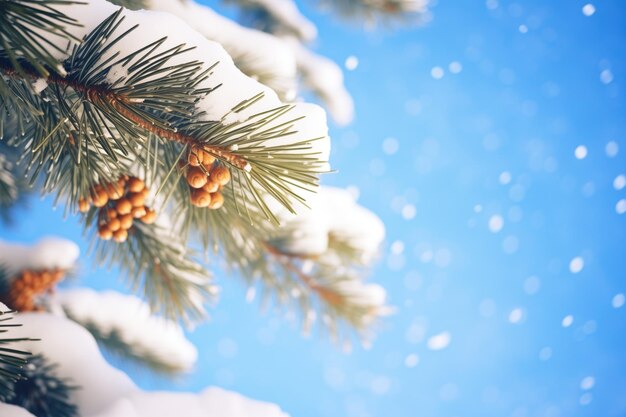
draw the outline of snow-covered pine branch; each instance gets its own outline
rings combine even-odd
[[[83,25],[69,27],[61,34],[50,34],[45,27],[31,27],[33,39],[46,36],[57,46],[50,54],[60,64],[47,68],[47,76],[25,62],[18,68],[13,64],[24,54],[17,46],[12,60],[7,51],[0,50],[0,68],[4,89],[0,89],[1,106],[10,112],[19,108],[23,112],[15,123],[27,129],[7,140],[25,159],[20,162],[30,168],[31,184],[43,180],[43,191],[51,192],[86,211],[88,224],[107,225],[118,243],[127,242],[127,250],[113,247],[104,258],[121,260],[134,273],[150,272],[161,282],[191,283],[178,272],[187,271],[200,277],[202,270],[190,262],[177,264],[176,256],[167,257],[168,264],[154,262],[153,256],[161,256],[165,247],[143,218],[154,206],[129,206],[128,199],[139,198],[126,181],[131,166],[138,163],[144,167],[144,183],[167,185],[162,191],[169,196],[176,187],[171,185],[171,180],[187,189],[187,197],[163,207],[177,217],[188,212],[192,206],[219,208],[209,202],[220,197],[236,207],[228,212],[233,218],[242,216],[255,223],[274,218],[264,199],[269,195],[293,212],[304,204],[317,190],[318,175],[328,170],[329,143],[324,112],[318,107],[303,103],[284,105],[272,90],[240,72],[220,45],[207,39],[170,14],[119,9],[103,0],[90,0],[83,3],[55,3],[59,15]],[[187,310],[198,311],[191,298],[182,287],[173,291],[164,285],[157,285],[158,291],[148,291],[155,280],[144,279],[145,295],[163,294],[177,301],[170,305],[162,298],[151,303],[156,307],[176,306],[165,312],[181,315]],[[119,229],[116,218],[128,215],[131,208],[133,216],[143,221],[127,229]],[[203,185],[216,169],[227,175],[216,189],[206,189]],[[195,168],[190,160],[203,154],[211,161]],[[207,222],[192,225],[194,229],[205,230],[211,225]],[[108,233],[100,232],[100,237],[109,238]]]
[[[99,352],[96,342],[87,330],[68,319],[45,313],[20,313],[14,320],[23,325],[13,331],[15,337],[27,336],[31,331],[37,334],[42,340],[35,342],[20,342],[15,344],[16,348],[42,355],[51,362],[58,365],[56,371],[57,375],[70,381],[81,388],[71,392],[70,400],[78,407],[78,415],[82,417],[168,417],[179,414],[183,409],[185,417],[288,417],[278,406],[249,399],[238,394],[213,387],[207,388],[200,393],[162,392],[151,392],[143,391],[134,384],[127,375],[108,364]]]
[[[330,187],[322,187],[310,210],[305,210],[295,215],[282,210],[277,211],[282,226],[272,232],[263,243],[263,249],[258,256],[247,264],[248,276],[261,281],[279,301],[286,303],[292,302],[304,310],[303,323],[305,332],[319,315],[313,311],[321,311],[322,324],[338,339],[349,339],[346,330],[356,329],[365,344],[373,337],[372,328],[380,318],[391,313],[393,309],[387,305],[386,292],[380,285],[363,283],[364,275],[376,258],[385,234],[384,224],[375,214],[356,203],[355,198],[346,190]]]
[[[98,292],[85,288],[60,291],[55,298],[67,316],[87,329],[103,346],[119,356],[144,364],[154,370],[170,373],[190,371],[196,362],[198,353],[194,345],[186,339],[182,329],[176,322],[152,315],[149,306],[136,296],[126,295],[113,291]]]

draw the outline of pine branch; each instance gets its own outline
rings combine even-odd
[[[350,263],[350,254],[341,255],[333,249],[329,250],[337,257],[327,254],[323,257],[305,257],[286,253],[267,242],[264,256],[254,264],[255,274],[278,293],[278,300],[285,304],[291,300],[297,304],[303,313],[303,324],[306,331],[310,325],[311,318],[310,311],[319,310],[322,316],[322,323],[334,338],[339,340],[347,337],[346,329],[354,329],[365,341],[371,337],[371,327],[380,317],[390,313],[391,309],[369,298],[372,291],[380,287],[364,285],[361,281],[364,273],[363,268]],[[275,277],[282,277],[277,283]],[[336,260],[332,263],[328,258]],[[310,297],[314,295],[316,299]]]
[[[323,6],[334,8],[342,17],[358,20],[365,20],[366,23],[375,23],[377,20],[385,23],[398,22],[421,22],[427,18],[428,8],[430,0],[334,0],[332,1],[324,0],[319,1]]]
[[[31,354],[25,351],[11,348],[11,344],[19,342],[37,340],[28,338],[17,338],[7,337],[3,335],[0,339],[0,401],[6,402],[10,398],[12,398],[15,394],[14,384],[25,377],[24,368],[28,362],[28,359]],[[12,311],[4,310],[0,303],[0,334],[10,333],[11,328],[22,326],[20,324],[7,323],[14,318]],[[6,278],[4,271],[0,267],[0,281],[4,282]]]
[[[204,302],[215,294],[215,288],[211,285],[209,273],[194,258],[194,252],[186,246],[186,242],[171,231],[167,231],[158,225],[146,225],[138,222],[130,231],[126,242],[120,243],[100,240],[94,232],[92,243],[100,264],[112,265],[120,265],[133,290],[136,291],[140,289],[143,296],[148,302],[153,311],[162,313],[166,318],[193,320],[204,318],[205,314],[203,307]],[[97,221],[96,210],[92,209],[86,218],[87,227],[93,230]]]
[[[33,121],[30,167],[34,166],[33,177],[43,172],[61,171],[56,164],[71,161],[75,167],[72,171],[81,171],[81,162],[89,166],[87,180],[69,185],[70,202],[75,203],[88,189],[88,182],[110,179],[124,169],[127,160],[141,158],[141,149],[150,133],[165,140],[201,148],[225,163],[234,171],[245,191],[255,196],[254,201],[260,204],[267,218],[273,218],[259,191],[259,187],[293,211],[291,199],[303,201],[300,190],[311,190],[317,186],[317,176],[326,171],[318,152],[313,151],[313,142],[325,138],[315,138],[290,142],[277,140],[295,135],[294,125],[301,117],[289,119],[284,116],[294,107],[284,106],[254,115],[246,120],[230,124],[218,122],[197,122],[202,114],[195,111],[195,103],[211,91],[196,88],[208,75],[209,70],[201,71],[202,62],[194,61],[167,67],[169,59],[189,51],[183,45],[164,51],[158,50],[165,37],[118,60],[117,52],[100,63],[103,55],[137,26],[119,35],[114,34],[123,20],[120,10],[107,19],[92,32],[65,63],[67,77],[52,74],[44,80],[55,87],[42,98],[28,93],[21,82],[21,75],[8,60],[0,60],[0,67],[10,91],[2,97],[11,110],[22,103],[9,102],[8,94],[19,96],[34,109],[43,108],[43,114]],[[252,105],[262,97],[258,96],[243,102],[230,112],[234,115]],[[128,73],[110,84],[109,74],[116,69]],[[46,189],[59,188],[59,177],[46,181]],[[23,66],[34,82],[36,76],[35,69]],[[71,175],[72,179],[85,178],[82,172]],[[24,141],[24,137],[10,141],[17,146]],[[73,168],[67,162],[63,168]]]
[[[58,37],[66,39],[79,41],[67,30],[67,26],[78,26],[79,22],[56,10],[54,5],[84,4],[77,1],[51,0],[2,0],[0,6],[0,58],[8,60],[16,71],[23,73],[22,61],[28,63],[37,74],[44,77],[50,75],[51,70],[63,74],[64,72],[58,60],[54,57],[53,52],[64,53],[57,43],[50,40]]]
[[[78,408],[70,400],[71,392],[79,388],[70,384],[68,380],[60,378],[55,374],[57,366],[48,362],[43,355],[36,355],[28,358],[28,364],[23,368],[24,376],[12,384],[12,395],[5,399],[4,402],[19,406],[39,417],[78,417]]]
[[[146,0],[107,0],[112,3],[130,10],[136,10],[145,9],[146,7]]]
[[[20,195],[20,182],[13,173],[14,164],[6,159],[5,155],[0,154],[0,218],[6,222],[10,221],[11,217],[11,209],[19,199]]]
[[[80,322],[81,325],[86,328],[97,341],[99,346],[111,354],[123,360],[133,364],[139,365],[159,374],[166,376],[173,376],[182,372],[186,371],[186,369],[182,369],[171,362],[167,361],[150,351],[142,350],[138,350],[136,346],[128,341],[114,329],[108,331],[104,331],[95,324]],[[74,319],[70,314],[69,318]]]

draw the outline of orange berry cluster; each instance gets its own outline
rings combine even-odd
[[[215,157],[203,150],[195,148],[191,150],[188,155],[188,168],[186,174],[186,180],[191,190],[191,200],[192,204],[198,207],[207,207],[210,209],[218,209],[223,206],[224,202],[223,194],[219,191],[229,182],[231,178],[229,169],[217,162]]]
[[[9,290],[2,298],[10,308],[21,312],[30,311],[38,311],[44,308],[38,304],[38,296],[46,292],[51,292],[53,286],[63,278],[65,271],[58,269],[52,270],[40,270],[36,271],[26,270],[22,271],[11,283]]]
[[[156,219],[156,212],[144,205],[149,191],[141,179],[134,177],[123,176],[117,182],[103,185],[96,185],[91,191],[91,199],[79,199],[79,211],[84,212],[88,211],[91,205],[100,209],[98,217],[98,234],[101,239],[106,240],[112,239],[118,242],[125,242],[128,236],[128,230],[132,227],[134,219],[138,219],[147,224],[152,224]]]

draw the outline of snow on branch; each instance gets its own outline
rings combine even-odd
[[[255,78],[275,91],[284,98],[294,98],[296,85],[296,64],[295,59],[288,46],[280,38],[252,29],[246,28],[231,20],[218,14],[208,7],[191,0],[149,0],[146,5],[148,9],[168,12],[182,19],[190,26],[208,39],[219,43],[233,58],[238,68],[251,77]]]
[[[321,2],[324,8],[330,9],[334,9],[342,15],[346,17],[358,19],[365,19],[365,23],[369,25],[375,24],[379,21],[385,23],[396,21],[415,22],[419,23],[430,19],[429,10],[431,0],[322,0]]]
[[[264,285],[273,291],[279,301],[291,300],[300,306],[304,313],[304,331],[308,329],[317,316],[313,311],[316,306],[322,313],[322,321],[333,337],[342,338],[343,325],[347,324],[358,332],[364,342],[368,342],[372,335],[372,327],[382,317],[391,313],[393,309],[387,305],[386,292],[380,285],[363,283],[363,277],[376,258],[385,234],[384,224],[375,214],[359,205],[348,191],[329,187],[322,187],[316,199],[311,202],[311,209],[295,215],[282,211],[277,212],[282,226],[274,231],[265,242],[264,253],[254,262],[250,263],[250,275],[261,279]]]
[[[140,390],[125,374],[109,365],[100,354],[95,340],[88,331],[68,319],[44,313],[26,313],[17,315],[16,320],[24,327],[15,329],[15,336],[25,335],[25,328],[41,337],[41,341],[16,343],[15,347],[43,354],[52,362],[58,364],[57,373],[60,377],[69,379],[81,388],[71,392],[71,399],[78,408],[80,416],[89,417],[169,417],[180,414],[183,409],[185,417],[289,417],[274,404],[251,400],[239,394],[212,387],[208,388],[197,394],[177,392],[149,392]]]
[[[136,296],[122,294],[114,291],[97,292],[90,289],[74,289],[60,291],[55,298],[69,317],[86,328],[106,347],[120,355],[147,365],[153,369],[168,372],[182,372],[191,370],[197,358],[197,350],[193,344],[187,340],[181,327],[175,322],[151,314],[149,306]]]
[[[296,57],[298,69],[302,77],[303,83],[320,98],[322,102],[336,123],[343,126],[348,124],[353,120],[354,114],[354,104],[351,96],[345,87],[343,75],[341,68],[331,60],[320,55],[314,53],[298,42],[292,39],[289,43]]]
[[[239,2],[244,6],[261,9],[272,21],[272,26],[279,26],[273,27],[269,30],[273,33],[286,34],[292,34],[304,41],[313,41],[317,36],[317,28],[311,21],[302,14],[294,0],[243,0]]]
[[[4,268],[8,277],[10,278],[15,274],[24,270],[69,270],[74,267],[80,253],[79,247],[73,242],[65,239],[53,237],[41,238],[35,245],[26,245],[8,242],[0,240],[0,267]]]

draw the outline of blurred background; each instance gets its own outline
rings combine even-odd
[[[216,269],[223,294],[209,321],[189,334],[201,353],[195,372],[174,381],[122,364],[143,388],[197,391],[207,385],[218,385],[260,399],[275,402],[294,417],[333,417],[500,416],[511,417],[626,416],[626,107],[624,85],[626,58],[626,4],[620,0],[576,1],[507,0],[439,1],[431,6],[431,20],[421,26],[385,27],[367,30],[356,24],[347,24],[305,2],[299,5],[320,29],[315,49],[344,67],[347,86],[356,101],[356,120],[347,127],[331,127],[335,174],[324,176],[323,183],[353,189],[360,203],[380,215],[387,227],[386,246],[370,279],[386,287],[397,312],[382,323],[377,340],[368,349],[355,345],[349,354],[316,332],[306,339],[288,313],[246,302],[243,283]],[[33,199],[16,225],[0,228],[5,239],[31,243],[44,235],[57,235],[77,241],[87,255],[87,244],[76,218],[64,219],[63,210],[50,211],[53,201]],[[95,270],[85,254],[77,280],[96,289],[125,288],[115,271]]]

